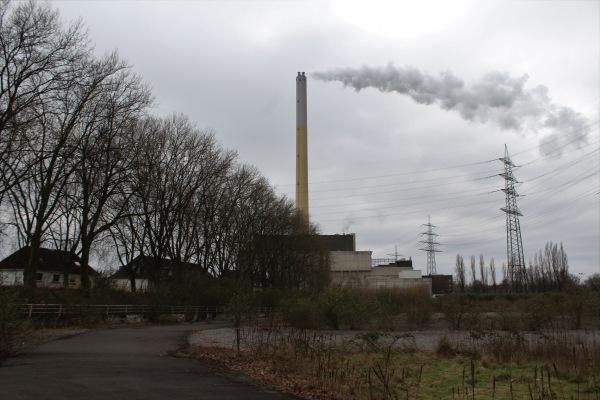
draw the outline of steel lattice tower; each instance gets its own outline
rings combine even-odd
[[[518,210],[516,198],[519,196],[515,189],[515,184],[519,183],[514,176],[512,171],[515,167],[510,158],[505,144],[505,157],[498,159],[504,163],[504,173],[500,174],[505,180],[505,188],[501,190],[506,193],[506,207],[500,209],[506,213],[507,245],[507,276],[510,290],[523,290],[525,283],[524,277],[525,265],[519,218],[523,214]]]
[[[427,231],[420,234],[421,236],[426,235],[426,240],[418,242],[426,247],[419,249],[427,252],[427,275],[436,275],[436,268],[435,253],[441,251],[436,248],[440,243],[439,243],[434,240],[438,235],[432,231],[437,227],[431,224],[429,215],[428,218],[428,223],[421,226],[427,227]]]

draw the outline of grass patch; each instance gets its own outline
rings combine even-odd
[[[263,326],[247,332],[252,339],[245,342],[244,350],[240,356],[234,356],[224,350],[212,351],[200,345],[187,351],[192,354],[224,361],[229,367],[248,374],[271,385],[286,391],[316,399],[569,399],[596,399],[600,397],[600,361],[595,354],[600,354],[598,343],[588,343],[586,348],[572,347],[572,354],[566,362],[555,362],[550,355],[556,355],[557,342],[537,335],[514,334],[502,335],[475,334],[468,348],[457,348],[446,338],[441,340],[436,352],[423,352],[415,349],[413,333],[399,334],[372,332],[363,332],[341,337],[331,334]],[[502,349],[515,346],[515,353],[512,357],[497,358],[492,347],[502,345]]]

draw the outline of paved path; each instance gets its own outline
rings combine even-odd
[[[221,371],[209,362],[172,357],[168,353],[186,345],[186,337],[191,330],[199,329],[222,328],[218,323],[197,323],[192,325],[188,324],[155,326],[138,328],[127,328],[93,331],[50,342],[16,358],[5,360],[0,364],[0,400],[97,400],[173,399],[180,400],[192,399],[221,400],[231,399],[242,400],[290,400],[299,398],[289,395],[279,394],[251,384],[249,380],[234,379],[234,375]]]

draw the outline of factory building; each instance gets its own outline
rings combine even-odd
[[[373,265],[372,251],[356,251],[355,233],[339,235],[320,235],[321,241],[329,253],[331,277],[331,283],[356,288],[408,288],[418,286],[425,286],[432,294],[432,277],[422,277],[422,270],[415,270],[412,265],[412,260],[401,259],[384,265]]]
[[[329,255],[331,277],[331,283],[345,286],[361,288],[407,288],[417,286],[425,286],[432,294],[432,277],[422,277],[422,271],[413,269],[412,260],[394,260],[394,262],[382,265],[373,265],[372,251],[356,251],[356,242],[354,234],[344,234],[342,235],[319,235],[321,245]],[[309,219],[308,155],[307,136],[307,84],[305,72],[298,72],[296,79],[296,208],[308,227]]]

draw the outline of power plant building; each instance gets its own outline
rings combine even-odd
[[[331,277],[331,283],[347,287],[362,288],[408,288],[418,286],[425,286],[431,294],[432,282],[431,277],[422,277],[422,271],[413,269],[412,260],[401,259],[385,265],[372,265],[372,251],[357,251],[355,244],[355,234],[345,234],[343,235],[320,235],[321,241],[329,253]]]
[[[405,288],[417,285],[426,285],[431,293],[431,278],[423,278],[420,270],[414,270],[412,266],[412,260],[398,260],[391,264],[372,266],[372,251],[356,251],[355,234],[345,234],[343,235],[319,235],[323,248],[328,250],[331,275],[331,283],[346,286],[365,288]],[[306,76],[304,72],[298,72],[296,79],[296,208],[302,215],[307,226],[309,221],[308,153],[307,138],[307,91]]]

